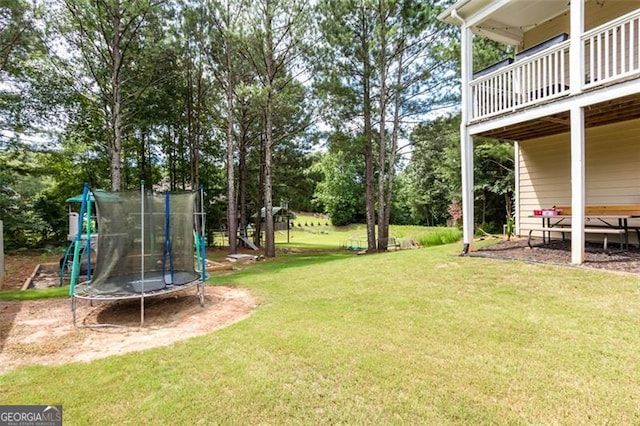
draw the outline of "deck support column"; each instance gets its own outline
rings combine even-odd
[[[585,254],[585,236],[584,232],[585,220],[585,137],[584,109],[574,104],[570,110],[571,169],[572,219],[572,231],[571,239],[572,243],[571,256],[573,264],[580,264],[584,262]],[[584,1],[573,1],[570,5],[570,87],[572,96],[581,93],[585,78],[583,46],[581,36],[584,31]]]
[[[460,127],[461,147],[462,198],[463,230],[463,254],[468,253],[472,249],[474,233],[474,173],[473,150],[473,139],[470,134],[468,126],[471,119],[472,105],[472,99],[471,88],[469,84],[472,76],[472,32],[470,27],[461,20],[463,24],[461,28],[461,85],[462,114]]]
[[[585,220],[585,139],[584,116],[584,109],[577,106],[571,107],[571,187],[572,201],[571,206],[572,212],[571,235],[571,258],[573,264],[580,264],[584,262],[585,254],[585,236],[584,232]]]

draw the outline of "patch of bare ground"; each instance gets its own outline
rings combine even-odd
[[[227,326],[248,317],[256,306],[256,300],[244,289],[221,286],[207,286],[205,290],[205,304],[201,306],[193,288],[178,292],[150,298],[145,301],[144,327],[140,328],[140,300],[90,303],[83,301],[77,302],[77,329],[73,324],[70,299],[57,299],[16,302],[0,301],[0,374],[27,365],[54,365],[77,361],[88,361],[113,355],[165,346]],[[117,325],[116,327],[95,327],[106,323]]]
[[[532,240],[532,248],[528,247],[526,238],[512,238],[511,241],[504,240],[498,243],[481,248],[471,255],[476,256],[504,259],[513,259],[541,263],[571,265],[571,241],[553,241],[547,244],[543,244],[541,239]],[[603,249],[603,244],[587,243],[585,250],[585,261],[580,267],[599,269],[621,273],[640,274],[640,249],[634,246],[622,251],[616,243],[610,244],[607,253]]]

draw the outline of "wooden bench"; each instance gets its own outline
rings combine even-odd
[[[640,218],[640,205],[623,205],[601,206],[592,205],[590,206],[585,206],[585,216],[627,216]],[[626,231],[635,229],[638,241],[638,246],[640,249],[640,227],[636,226],[628,226]],[[562,215],[571,215],[572,208],[568,206],[566,207],[556,207],[557,210],[562,210]],[[628,241],[628,235],[626,235],[627,239]]]
[[[640,216],[640,205],[620,205],[616,206],[585,206],[585,216],[596,216],[619,215]],[[561,210],[563,215],[572,215],[572,208],[568,206],[561,206],[556,208],[556,210]]]
[[[620,228],[600,227],[602,228],[594,227],[585,227],[584,230],[585,234],[599,234],[604,236],[603,245],[605,253],[607,252],[608,244],[608,235],[623,235],[626,233],[625,229]],[[531,226],[533,227],[521,228],[521,231],[528,231],[528,239],[527,243],[530,248],[532,248],[531,240],[532,236],[532,232],[536,231],[545,232],[562,232],[564,238],[564,233],[569,233],[572,231],[567,227],[561,227]],[[621,239],[620,244],[622,251],[624,243]]]
[[[590,205],[592,206],[585,206],[585,216],[595,218],[599,216],[605,218],[608,216],[619,216],[640,217],[640,205],[623,205],[601,206]],[[621,240],[621,249],[626,243],[628,246],[628,229],[635,229],[640,244],[640,227],[628,227],[625,218],[624,227],[618,226],[585,226],[584,230],[585,234],[599,234],[604,236],[604,250],[607,251],[608,235],[619,235],[624,236],[624,241]],[[530,247],[531,233],[534,231],[549,232],[559,232],[563,233],[563,239],[565,231],[570,233],[569,224],[562,226],[533,226],[520,229],[523,231],[529,231],[529,238],[528,243]],[[569,216],[573,213],[570,206],[558,206],[554,209],[561,211],[561,216]],[[549,220],[555,217],[550,215]],[[606,224],[606,220],[601,220]]]

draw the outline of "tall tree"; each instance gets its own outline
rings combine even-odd
[[[158,76],[154,75],[146,76],[147,83],[128,91],[128,85],[136,73],[136,64],[140,62],[144,50],[139,47],[144,42],[148,48],[152,45],[154,32],[145,32],[154,13],[158,13],[166,0],[63,0],[67,14],[66,27],[63,31],[69,44],[79,52],[79,63],[87,72],[97,90],[107,126],[110,130],[108,143],[111,162],[111,190],[116,191],[122,190],[122,148],[125,119],[130,111],[130,104],[138,98]]]
[[[362,138],[365,170],[368,241],[368,251],[386,250],[391,212],[393,184],[398,158],[398,143],[417,117],[438,108],[452,105],[445,95],[447,85],[452,87],[456,81],[445,76],[456,64],[453,50],[448,42],[452,35],[435,19],[440,10],[434,1],[420,2],[413,0],[382,0],[357,2],[349,0],[324,0],[319,3],[320,25],[325,41],[321,49],[320,87],[328,100],[329,114],[339,109],[341,120],[335,128],[343,130],[359,126]],[[377,215],[378,245],[375,239],[375,219]],[[377,175],[377,187],[372,179]],[[377,134],[371,130],[376,126]]]
[[[436,1],[396,0],[379,0],[379,38],[380,100],[379,104],[380,120],[378,169],[378,204],[379,250],[386,250],[391,209],[394,177],[397,164],[398,141],[402,135],[406,133],[413,121],[417,118],[438,109],[451,107],[457,99],[449,94],[456,80],[446,75],[456,67],[456,56],[451,41],[455,39],[455,33],[438,21],[437,17],[441,10]],[[390,122],[390,134],[386,129],[385,122]]]
[[[236,188],[235,159],[237,154],[235,109],[236,87],[241,77],[241,59],[238,52],[238,37],[237,33],[240,29],[243,3],[237,1],[229,0],[206,2],[204,12],[205,20],[206,36],[203,41],[205,50],[214,76],[219,86],[224,91],[225,99],[224,107],[219,109],[226,120],[224,132],[226,136],[227,219],[229,253],[237,253],[238,213],[238,204]]]
[[[351,0],[324,0],[319,2],[317,6],[319,27],[322,39],[317,48],[315,62],[316,87],[320,97],[326,100],[322,116],[337,132],[352,134],[364,161],[365,200],[366,212],[368,251],[376,251],[375,222],[375,201],[373,119],[373,96],[372,92],[375,75],[375,61],[372,43],[375,38],[376,16],[376,7],[372,0],[361,1]]]
[[[295,73],[301,64],[301,53],[304,49],[305,34],[309,26],[309,3],[303,0],[259,0],[249,18],[253,39],[252,46],[246,50],[248,57],[255,68],[262,90],[262,102],[264,122],[263,157],[263,185],[265,217],[265,257],[275,257],[275,230],[273,214],[273,174],[274,120],[277,113],[278,103],[283,101],[285,89],[296,80]]]

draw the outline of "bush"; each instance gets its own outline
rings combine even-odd
[[[425,234],[417,236],[418,241],[423,247],[427,247],[448,244],[458,241],[462,238],[462,231],[456,228],[449,228],[445,229],[439,230]]]

